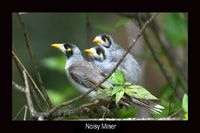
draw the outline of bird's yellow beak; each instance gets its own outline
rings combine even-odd
[[[101,43],[101,39],[100,39],[96,37],[93,41],[93,43],[97,44],[98,45],[102,44]]]
[[[61,44],[57,43],[53,44],[50,46],[57,49],[61,49]]]
[[[94,52],[90,49],[85,49],[85,51],[89,56],[93,56],[94,54]]]

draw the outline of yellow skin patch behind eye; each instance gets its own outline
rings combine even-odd
[[[100,58],[103,58],[103,53],[102,52],[99,54]]]
[[[109,42],[107,38],[105,38],[105,42],[108,43]]]
[[[67,48],[66,51],[68,52],[72,51],[71,48]]]

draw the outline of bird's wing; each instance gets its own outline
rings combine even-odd
[[[92,88],[104,79],[106,75],[101,72],[97,67],[89,62],[85,61],[80,61],[80,62],[73,64],[69,69],[69,73],[74,80],[80,84],[88,88]],[[99,86],[102,88],[110,88],[112,85],[109,83],[105,81],[104,83]]]

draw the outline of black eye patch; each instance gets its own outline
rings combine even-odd
[[[108,40],[109,42],[109,38],[105,35],[103,35],[102,38],[103,42],[104,41]]]
[[[69,59],[73,54],[73,45],[69,44],[64,44],[65,50],[66,48],[65,54]]]
[[[103,41],[107,43],[103,45],[107,48],[110,48],[111,44],[111,41],[109,37],[105,35],[103,35],[102,38]]]
[[[65,49],[70,49],[68,48],[72,49],[72,45],[68,44],[64,44]]]
[[[104,54],[104,50],[100,47],[97,47],[96,50],[98,55],[102,53]]]
[[[100,47],[98,47],[97,46],[96,51],[98,55],[103,54],[103,59],[107,58],[106,57],[104,49]]]

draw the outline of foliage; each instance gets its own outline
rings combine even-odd
[[[187,21],[183,13],[168,13],[164,15],[164,23],[163,21],[164,25],[164,29],[166,36],[171,43],[174,48],[177,48],[183,45],[185,45],[189,42],[187,42],[188,38],[188,30]]]
[[[98,97],[102,97],[104,91],[105,97],[112,96],[114,96],[116,104],[117,104],[124,95],[125,94],[131,97],[140,99],[151,100],[157,100],[159,99],[154,96],[148,91],[143,87],[139,85],[134,85],[128,82],[125,82],[125,77],[123,73],[118,69],[117,69],[111,76],[108,80],[113,86],[113,88],[112,93],[110,89],[106,89],[104,90],[98,89],[97,91],[97,95]]]
[[[125,88],[125,93],[130,96],[135,98],[149,100],[157,100],[159,99],[154,96],[148,91],[143,87],[139,85],[130,85],[132,86],[127,86],[129,87]]]
[[[181,102],[173,92],[171,88],[167,83],[162,89],[160,97],[160,102],[165,108],[160,115],[156,115],[155,113],[154,117],[165,117],[169,116],[169,108],[170,110],[170,114],[176,113],[181,107]]]
[[[182,108],[185,113],[184,116],[184,120],[188,120],[188,95],[186,94],[185,93],[182,99]]]

